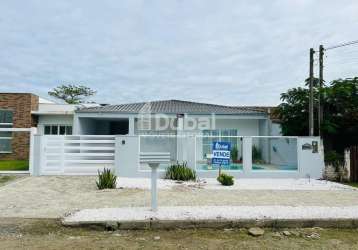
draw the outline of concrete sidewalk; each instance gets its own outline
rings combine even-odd
[[[308,206],[176,206],[174,207],[160,207],[157,212],[152,212],[149,208],[141,207],[133,207],[90,209],[86,209],[78,211],[63,218],[62,223],[68,226],[87,226],[89,225],[110,226],[116,229],[172,228],[205,227],[219,227],[224,226],[228,227],[239,226],[257,226],[296,227],[308,226],[335,227],[358,227],[358,206],[340,207]]]

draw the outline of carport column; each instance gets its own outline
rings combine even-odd
[[[128,120],[129,118],[128,123],[128,134],[130,135],[134,135],[135,133],[135,118],[133,117],[129,117]]]
[[[114,162],[114,172],[118,177],[119,173],[119,169],[120,165],[119,163],[120,153],[119,155],[120,149],[121,147],[125,146],[125,140],[123,136],[116,135],[115,138],[115,145]],[[124,145],[123,143],[124,141]]]
[[[73,131],[72,131],[74,135],[77,135],[82,133],[81,129],[80,122],[79,118],[76,112],[75,113],[73,119]]]
[[[252,137],[244,137],[243,140],[243,168],[244,174],[247,174],[251,172],[252,168]]]
[[[186,160],[184,156],[184,147],[183,142],[185,138],[183,137],[184,133],[184,117],[178,117],[177,120],[177,155],[177,159],[178,161],[182,161]]]

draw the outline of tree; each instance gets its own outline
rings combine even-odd
[[[97,92],[88,87],[81,85],[74,85],[71,84],[67,85],[61,85],[48,92],[49,95],[63,100],[67,103],[70,104],[78,104],[83,103],[84,99],[85,98],[93,95]]]
[[[325,87],[323,91],[325,111],[324,116],[325,120],[322,126],[324,133],[324,137],[329,147],[335,149],[339,152],[343,151],[345,147],[358,144],[358,77],[352,78],[334,80],[329,87]]]
[[[324,86],[320,89],[317,83],[314,87],[315,104],[317,103],[318,93],[320,92],[322,97],[321,102],[324,107],[324,118],[321,129],[324,140],[325,146],[328,150],[334,149],[341,153],[344,148],[351,145],[358,144],[358,77],[353,78],[341,79],[332,81],[329,86]],[[282,122],[282,131],[283,135],[294,135],[303,136],[308,135],[308,117],[309,95],[309,89],[300,87],[291,89],[281,95],[282,102],[276,111]],[[317,105],[315,105],[315,114],[317,114]],[[317,122],[317,115],[315,115],[315,125]],[[316,125],[316,135],[318,129]]]

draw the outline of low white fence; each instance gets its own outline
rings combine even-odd
[[[155,136],[142,136],[78,135],[34,135],[34,141],[33,154],[34,158],[32,175],[96,175],[99,169],[108,168],[115,170],[116,174],[123,177],[150,177],[150,168],[140,160],[140,153],[168,153],[169,163],[161,164],[158,170],[163,174],[166,167],[172,163],[186,161],[189,167],[195,169],[199,177],[217,177],[217,165],[211,164],[212,151],[211,146],[213,142],[218,140],[230,142],[232,146],[230,164],[221,169],[239,178],[303,178],[308,177],[321,179],[323,170],[323,153],[319,145],[321,140],[317,137],[281,137],[259,136],[226,136],[219,138],[212,136]]]
[[[11,161],[28,161],[28,167],[24,168],[27,170],[13,170],[13,166],[9,166],[11,170],[2,170],[5,168],[0,167],[0,174],[24,174],[33,173],[34,165],[34,151],[33,153],[34,145],[34,136],[38,130],[34,127],[30,128],[0,128],[0,140],[4,141],[8,141],[7,145],[10,145],[11,149],[9,152],[2,152],[0,148],[0,153],[2,157],[0,157],[0,166],[2,163],[2,161],[7,161],[9,165]],[[25,150],[25,147],[27,153],[21,154],[23,158],[19,159],[17,158],[18,154],[23,152],[16,152],[19,150]],[[15,136],[17,141],[16,143],[18,146],[15,151],[12,147],[14,143],[14,138]],[[22,136],[18,136],[17,134],[22,134]]]
[[[115,136],[101,135],[60,135],[58,136],[48,135],[35,136],[36,144],[38,148],[38,152],[34,152],[37,158],[36,164],[35,175],[90,175],[97,174],[98,170],[105,168],[114,169],[115,141]]]
[[[160,164],[159,170],[163,176],[166,167],[171,164],[177,161],[182,162],[186,162],[188,166],[196,171],[199,177],[217,177],[219,166],[212,164],[212,146],[213,142],[218,141],[228,142],[232,145],[230,164],[219,167],[224,171],[238,178],[322,178],[323,168],[323,151],[320,145],[320,139],[317,137],[295,137],[273,136],[213,136],[191,135],[176,136],[170,135],[141,135],[139,136],[120,136],[115,139],[121,142],[116,149],[116,170],[121,176],[130,177],[149,177],[150,168],[138,160],[138,154],[152,152],[169,154],[170,164]]]

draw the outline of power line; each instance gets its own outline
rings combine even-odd
[[[325,50],[329,50],[338,48],[351,45],[356,44],[358,44],[358,40],[354,40],[356,41],[352,41],[339,44],[335,45],[325,48]]]

